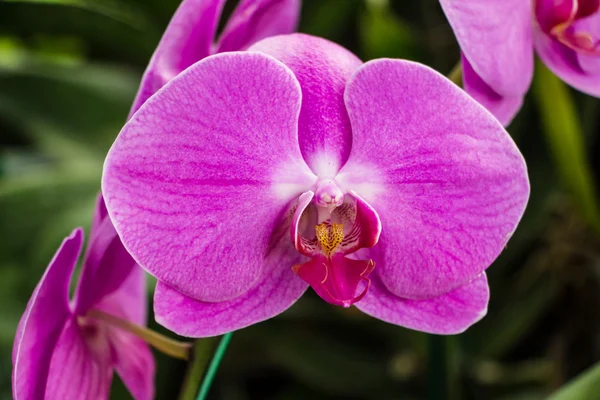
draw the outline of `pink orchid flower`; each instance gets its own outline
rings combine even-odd
[[[533,73],[533,58],[534,48],[543,62],[559,77],[574,88],[593,96],[600,97],[600,0],[439,0],[454,31],[462,51],[463,79],[465,90],[486,107],[505,125],[509,124],[522,105],[523,99],[530,85]]]
[[[310,285],[326,302],[345,307],[352,305],[384,321],[422,331],[447,334],[461,332],[485,315],[489,294],[485,270],[501,252],[520,220],[528,198],[529,187],[524,160],[508,134],[491,114],[445,77],[425,66],[408,61],[384,59],[362,63],[356,56],[334,43],[300,33],[264,39],[244,51],[209,56],[184,71],[144,104],[121,131],[105,161],[102,186],[108,209],[124,244],[140,265],[159,279],[155,294],[156,321],[182,335],[198,337],[217,335],[271,318],[289,308]]]
[[[99,206],[94,217],[88,248],[74,299],[69,302],[69,284],[82,248],[83,234],[81,229],[76,229],[64,240],[37,286],[18,327],[13,350],[13,396],[15,400],[44,399],[107,399],[115,369],[135,399],[152,399],[154,394],[154,377],[155,365],[151,351],[145,342],[128,332],[104,322],[100,316],[108,314],[138,325],[145,325],[147,309],[144,273],[122,246],[102,202],[99,198]]]

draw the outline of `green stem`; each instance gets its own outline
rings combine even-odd
[[[447,358],[446,337],[435,335],[428,335],[429,343],[429,352],[427,372],[428,372],[427,387],[427,398],[431,400],[447,400],[448,377],[447,364],[448,366]]]
[[[222,336],[221,340],[216,350],[212,360],[210,364],[205,377],[200,387],[198,395],[196,400],[205,400],[206,397],[210,389],[213,380],[227,348],[230,341],[233,333],[231,332]]]
[[[216,337],[200,339],[195,342],[192,353],[191,358],[189,362],[188,367],[178,399],[181,400],[195,400],[199,385],[217,345],[218,338]]]
[[[554,157],[556,167],[561,176],[564,185],[570,192],[581,214],[596,231],[600,233],[600,209],[598,205],[598,199],[583,132],[575,103],[567,86],[538,60],[532,87],[533,94],[537,102],[542,124],[542,128]]]
[[[463,79],[462,69],[462,65],[460,61],[459,61],[447,75],[448,79],[460,87],[462,87]]]
[[[145,341],[147,343],[163,353],[172,357],[187,360],[189,356],[191,348],[191,344],[174,340],[160,334],[145,327],[134,324],[128,321],[102,311],[94,309],[88,312],[87,317],[102,321],[107,324],[114,326],[129,332]]]

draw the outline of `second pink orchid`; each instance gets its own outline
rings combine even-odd
[[[532,79],[534,49],[543,62],[558,76],[576,89],[593,96],[600,97],[600,0],[439,0],[454,31],[462,50],[463,80],[465,90],[494,114],[504,125],[508,125],[519,110]]]

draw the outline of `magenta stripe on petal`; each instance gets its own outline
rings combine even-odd
[[[263,54],[239,52],[218,54],[202,60],[181,74],[145,104],[125,126],[108,154],[104,169],[103,190],[109,213],[125,246],[140,265],[166,284],[195,299],[215,302],[233,299],[244,293],[258,281],[264,265],[264,256],[270,247],[272,233],[283,224],[283,219],[292,201],[314,184],[316,178],[302,159],[297,143],[297,121],[301,103],[300,87],[292,72],[277,60]]]
[[[374,259],[376,272],[390,291],[400,297],[418,299],[434,297],[447,292],[471,280],[487,268],[503,249],[522,216],[529,194],[529,184],[524,160],[511,138],[494,117],[464,92],[442,75],[423,65],[402,60],[377,60],[366,63],[355,75],[346,89],[346,102],[353,129],[353,147],[348,161],[336,179],[343,187],[352,188],[376,210],[381,219],[382,231],[378,245],[362,253],[361,259]]]

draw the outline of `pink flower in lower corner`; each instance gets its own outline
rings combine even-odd
[[[148,346],[140,339],[127,332],[106,324],[94,315],[100,312],[140,325],[145,324],[147,309],[144,273],[124,249],[107,214],[101,197],[93,221],[88,248],[74,299],[69,302],[69,284],[82,248],[83,234],[82,229],[76,229],[64,240],[37,286],[28,304],[17,330],[13,351],[13,396],[15,400],[47,400],[108,399],[114,370],[117,372],[134,398],[138,400],[151,399],[154,395],[154,359]]]
[[[558,76],[568,84],[583,92],[600,98],[600,0],[440,0],[441,5],[454,31],[462,51],[463,79],[465,90],[494,114],[504,125],[508,125],[520,108],[533,76],[533,56],[535,50],[542,61]]]
[[[528,199],[529,187],[524,160],[508,134],[490,113],[439,73],[410,61],[383,59],[363,63],[350,52],[326,40],[300,34],[265,38],[247,51],[213,55],[191,66],[143,105],[122,130],[106,158],[102,188],[114,225],[133,258],[159,280],[155,294],[156,321],[182,335],[199,337],[217,335],[263,321],[288,309],[310,285],[326,302],[345,307],[353,305],[368,314],[391,323],[423,331],[446,334],[461,332],[485,315],[489,294],[485,270],[503,249],[519,222]]]

